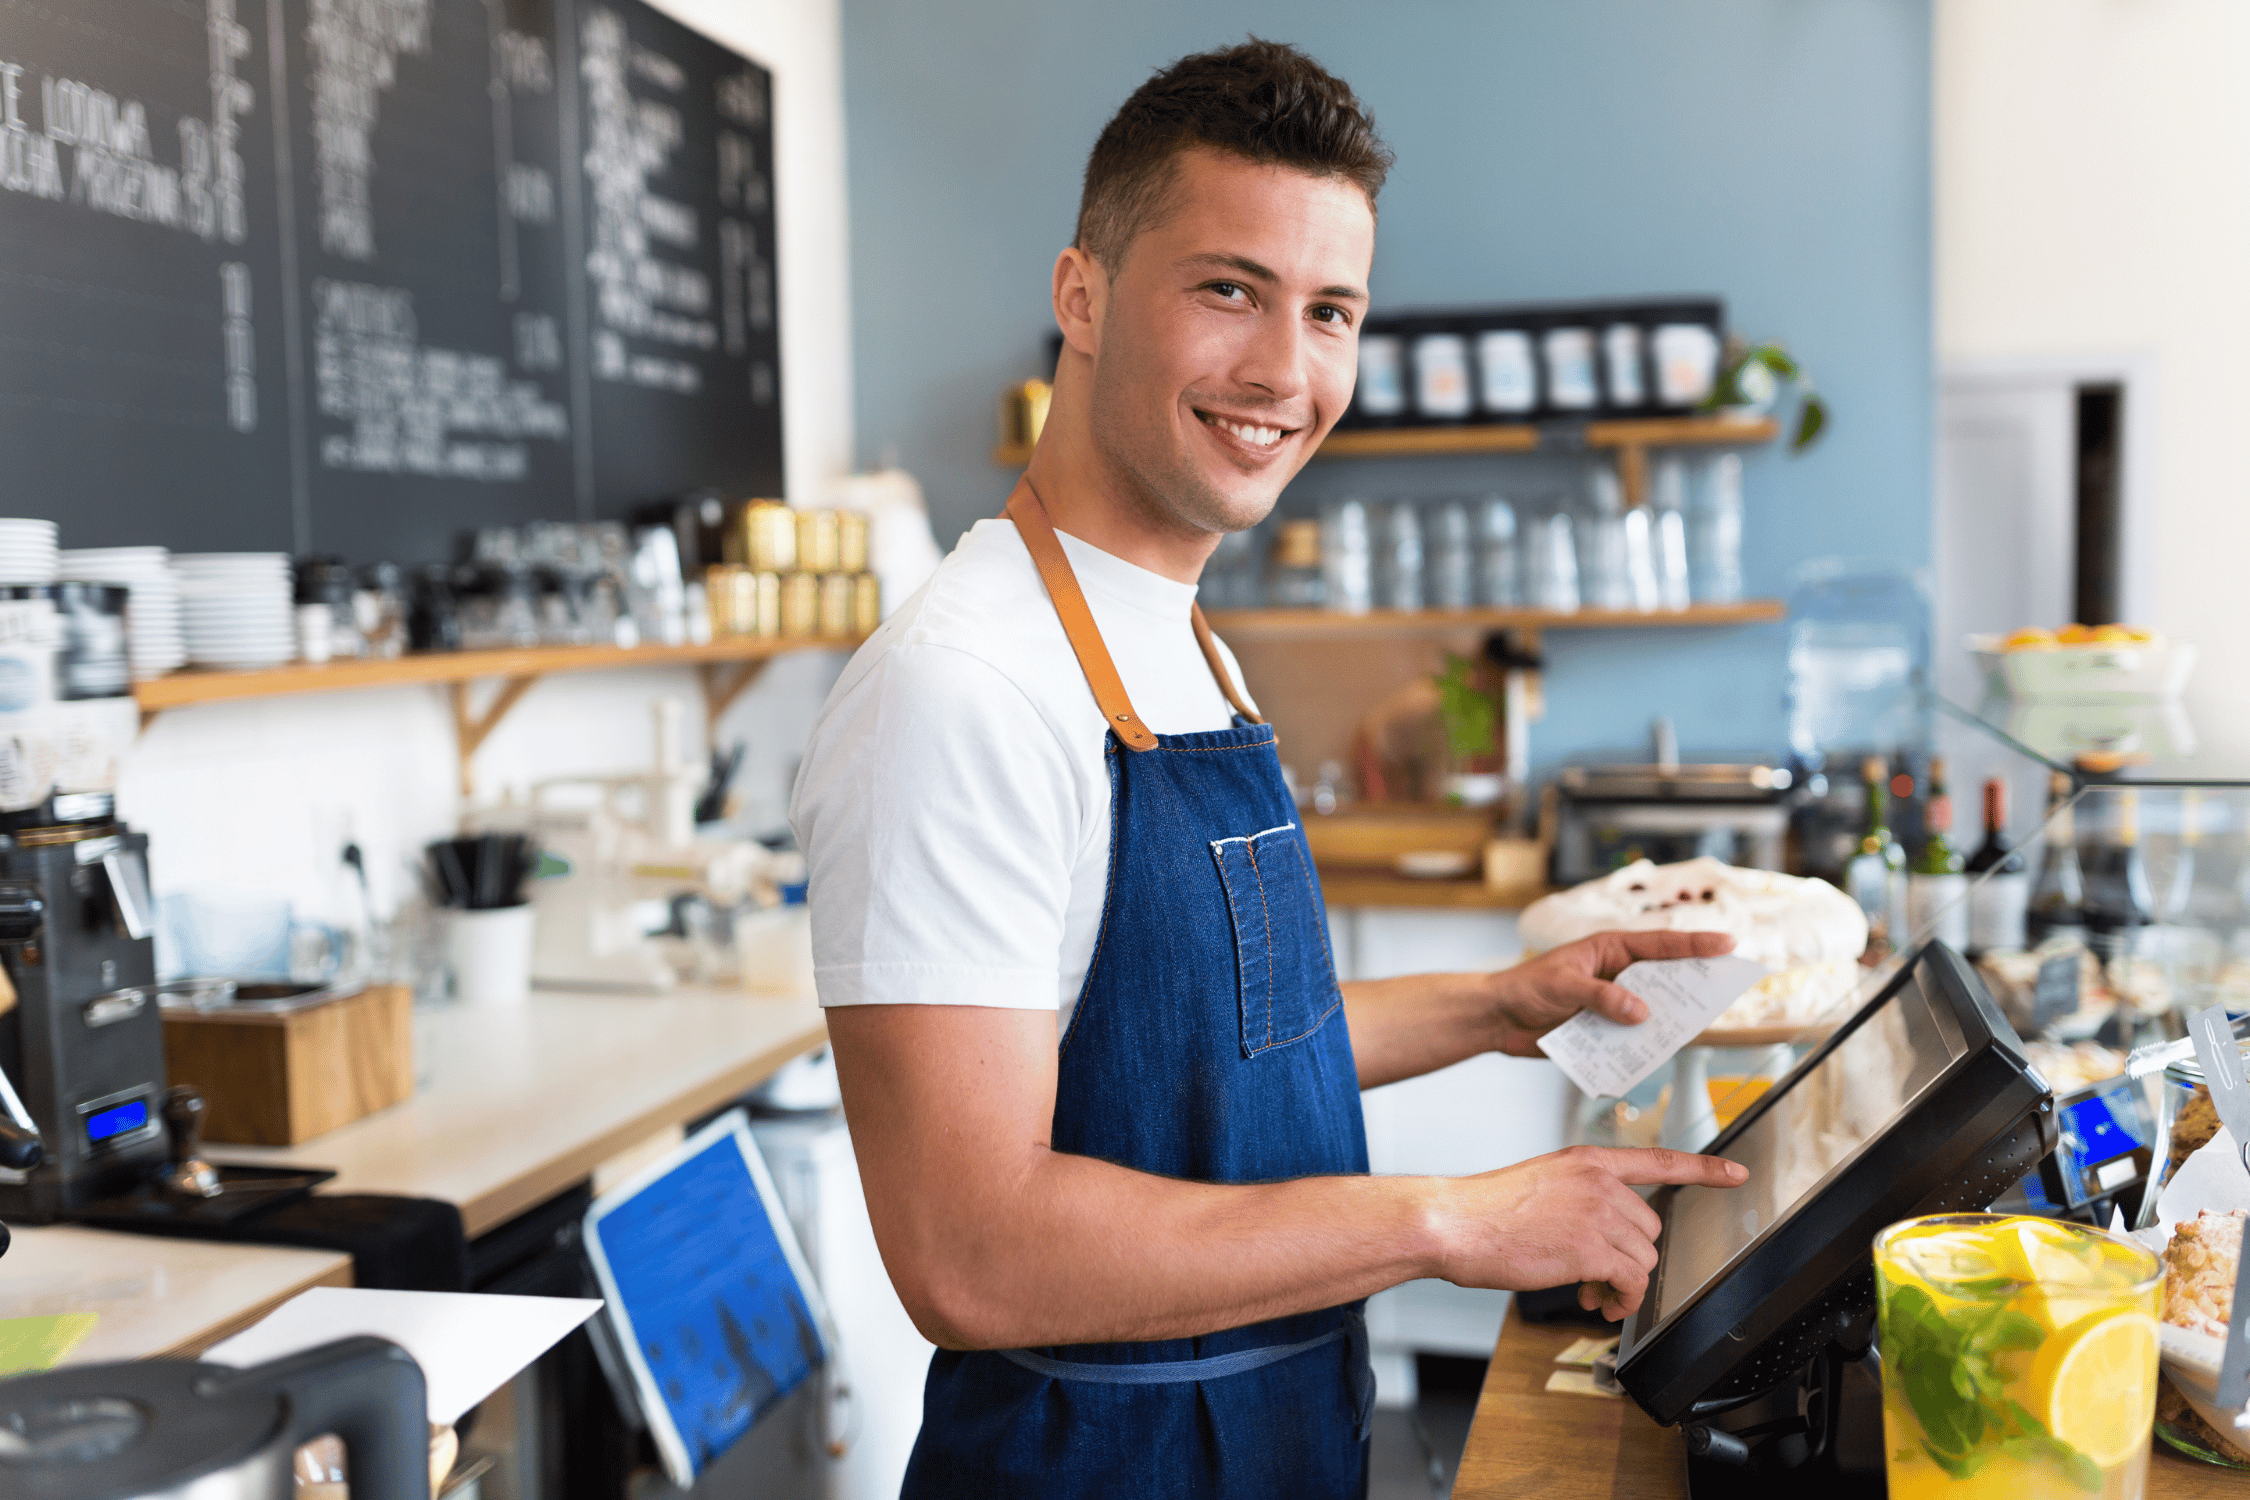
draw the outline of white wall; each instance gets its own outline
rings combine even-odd
[[[1937,349],[1946,367],[2130,368],[2145,422],[2128,432],[2128,503],[2147,506],[2146,624],[2202,642],[2203,662],[2188,697],[2204,739],[2237,752],[2250,745],[2250,641],[2240,629],[2240,558],[2250,551],[2250,470],[2235,434],[2250,397],[2250,197],[2241,190],[2243,162],[2250,157],[2250,96],[2240,85],[2241,58],[2250,55],[2250,9],[2226,0],[1937,0],[1934,46]]]
[[[459,809],[449,703],[440,688],[399,689],[175,709],[155,720],[126,762],[119,791],[122,815],[151,835],[153,878],[159,893],[278,896],[325,920],[351,915],[336,860],[347,831],[366,847],[378,908],[394,899],[404,860],[425,841],[451,831]],[[774,70],[779,280],[787,482],[791,499],[818,502],[829,479],[849,471],[853,454],[848,243],[838,0],[657,0],[672,15]],[[536,686],[485,744],[477,759],[479,796],[546,776],[627,772],[649,764],[652,749],[650,702],[661,693],[688,699],[692,727],[704,724],[700,693],[691,672],[676,668],[558,676]],[[753,805],[753,827],[779,826],[795,758],[841,658],[825,651],[781,660],[733,706],[719,732],[722,741],[747,736],[752,750],[739,786]]]

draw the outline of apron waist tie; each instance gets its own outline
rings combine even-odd
[[[1369,1436],[1375,1391],[1364,1311],[1358,1307],[1346,1308],[1344,1324],[1326,1333],[1298,1343],[1249,1349],[1199,1359],[1122,1364],[1109,1364],[1059,1360],[1020,1349],[993,1351],[1017,1365],[1049,1378],[1101,1383],[1140,1385],[1179,1383],[1220,1378],[1260,1368],[1343,1340],[1349,1344],[1351,1386],[1361,1440]]]

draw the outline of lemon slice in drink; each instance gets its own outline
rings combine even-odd
[[[2154,1417],[2159,1338],[2155,1320],[2141,1310],[2122,1308],[2091,1315],[2049,1336],[2033,1356],[2027,1375],[2027,1394],[2050,1433],[2105,1469],[2127,1461],[2148,1438]]]

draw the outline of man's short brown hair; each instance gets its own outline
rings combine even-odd
[[[1114,276],[1132,239],[1157,216],[1173,177],[1177,154],[1201,145],[1251,160],[1349,180],[1361,188],[1372,208],[1394,158],[1376,134],[1372,117],[1345,83],[1296,46],[1251,38],[1239,45],[1184,57],[1153,76],[1130,96],[1104,128],[1087,163],[1075,243]]]

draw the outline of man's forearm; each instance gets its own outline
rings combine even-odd
[[[1391,979],[1345,983],[1341,987],[1360,1087],[1366,1089],[1435,1071],[1496,1046],[1489,977],[1476,974],[1424,974]]]
[[[891,1262],[894,1274],[913,1266],[904,1285],[925,1333],[948,1348],[1000,1348],[1186,1337],[1344,1303],[1438,1269],[1443,1183],[1427,1178],[1322,1177],[1267,1184],[1201,1184],[1156,1177],[1098,1160],[1041,1149],[1017,1181],[970,1213],[957,1205],[930,1215]]]

